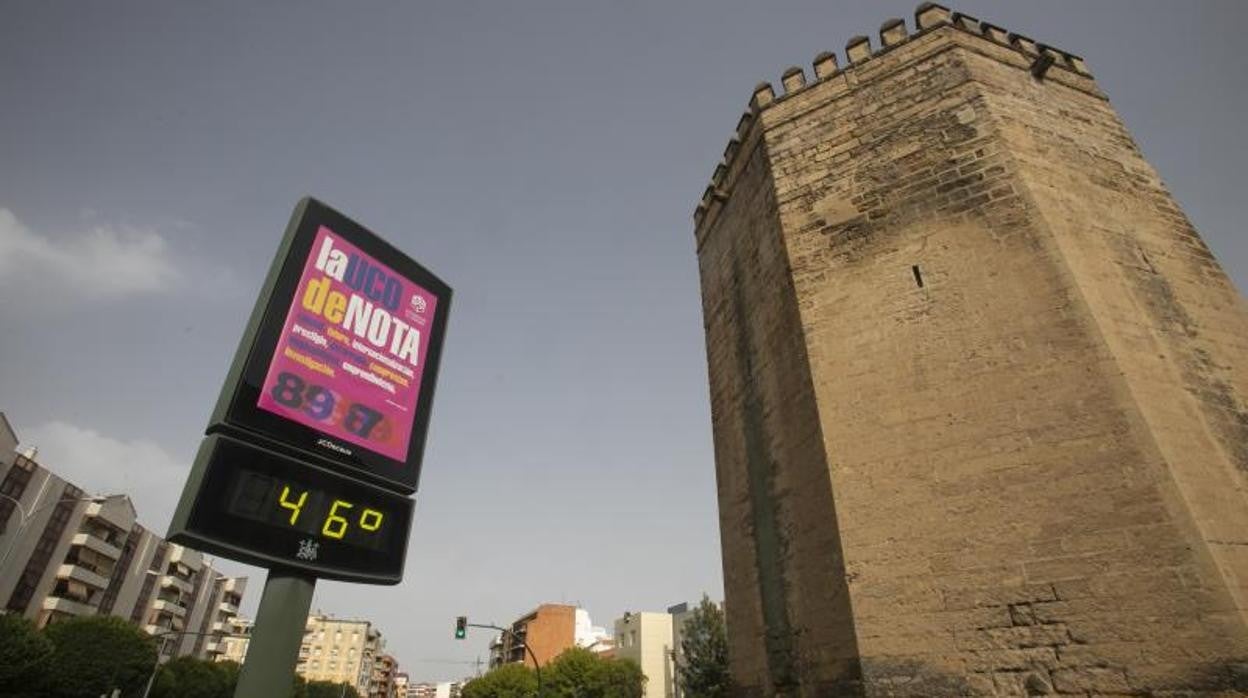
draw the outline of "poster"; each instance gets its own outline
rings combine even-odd
[[[407,459],[424,366],[437,305],[436,295],[398,274],[322,225],[317,233],[294,294],[259,397],[258,407],[348,443],[366,448],[398,461]],[[322,444],[346,452],[350,449],[336,444]]]

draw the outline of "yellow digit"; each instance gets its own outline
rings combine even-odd
[[[362,529],[369,531],[375,531],[380,528],[383,518],[382,512],[371,509],[364,509],[361,514],[359,524]]]
[[[301,494],[297,502],[291,502],[287,500],[290,493],[290,487],[285,485],[282,492],[279,503],[284,508],[292,510],[289,521],[290,525],[295,525],[303,505],[305,504],[308,493],[306,491]]]
[[[348,527],[348,522],[346,518],[337,514],[339,507],[346,509],[352,508],[354,505],[348,502],[341,500],[335,500],[332,505],[322,529],[322,534],[331,538],[340,539],[344,537]],[[336,529],[331,529],[331,524],[337,524]]]

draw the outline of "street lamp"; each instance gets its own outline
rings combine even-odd
[[[83,496],[59,499],[34,508],[28,512],[23,506],[19,500],[8,495],[0,494],[2,498],[12,501],[15,505],[21,517],[19,525],[4,553],[0,558],[0,569],[3,569],[12,551],[21,539],[26,528],[37,513],[49,507],[68,502],[81,502],[102,503],[113,497],[124,496],[120,494]]]
[[[153,634],[153,638],[160,638],[160,642],[157,648],[157,653],[156,662],[143,692],[142,698],[148,698],[155,677],[159,670],[161,664],[161,660],[164,655],[163,651],[170,636],[210,636],[218,634],[214,632],[196,631],[181,631],[169,630],[162,632]],[[222,635],[234,636],[233,633],[226,634],[222,632]],[[150,569],[148,574],[154,574]]]

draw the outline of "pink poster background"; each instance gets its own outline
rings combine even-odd
[[[319,431],[331,437],[363,447],[399,461],[406,461],[437,299],[432,293],[407,279],[326,228],[321,225],[305,264],[264,381],[258,407]],[[346,320],[334,323],[319,313],[302,305],[310,282],[328,280],[328,293],[337,292],[349,299],[355,294],[399,320],[420,332],[416,366],[392,353],[389,341],[379,347],[346,327]],[[331,239],[334,248],[380,269],[386,276],[399,282],[401,292],[397,310],[390,311],[379,301],[370,300],[363,289],[357,291],[316,268],[317,258],[327,237]],[[386,364],[351,346],[356,342],[412,370],[407,387],[385,375]],[[343,368],[348,363],[389,383],[396,389],[393,393]],[[362,437],[359,415],[369,409],[382,416]],[[332,412],[321,418],[326,406],[322,390],[333,396]],[[308,367],[303,358],[333,371],[332,376]],[[345,340],[331,337],[331,330],[345,336]],[[301,393],[294,390],[301,380],[303,387]],[[299,377],[296,381],[282,375],[289,374]],[[363,407],[352,413],[354,404]],[[294,359],[287,352],[296,352]]]

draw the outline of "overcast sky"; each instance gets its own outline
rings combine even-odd
[[[453,617],[506,623],[543,601],[581,603],[602,626],[628,610],[653,610],[722,590],[705,360],[691,213],[755,84],[832,49],[898,15],[913,29],[914,2],[402,2],[334,3],[0,2],[0,402],[24,443],[39,445],[42,463],[96,493],[131,493],[144,524],[163,533],[267,264],[298,197],[313,194],[364,223],[444,278],[456,290],[404,583],[390,588],[320,582],[314,605],[325,611],[375,620],[404,669],[416,680],[461,677],[487,648],[485,632],[454,642]],[[956,8],[1084,57],[1150,159],[1242,290],[1248,280],[1244,190],[1248,4],[1239,2],[968,2]],[[252,579],[245,608],[254,610],[265,571],[223,561]]]

